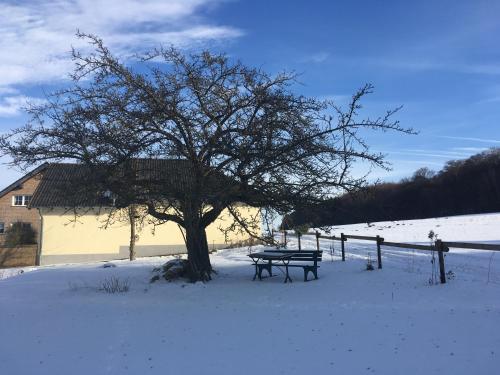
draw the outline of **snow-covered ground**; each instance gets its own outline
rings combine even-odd
[[[249,248],[222,251],[211,257],[218,274],[211,283],[160,282],[149,284],[152,268],[163,263],[166,257],[114,262],[117,267],[103,268],[101,263],[33,268],[19,274],[20,270],[0,270],[0,318],[0,374],[230,374],[280,373],[285,374],[498,374],[500,362],[500,255],[485,251],[452,251],[446,258],[446,271],[453,271],[454,278],[444,285],[429,285],[432,269],[429,253],[383,249],[383,270],[366,271],[366,257],[376,258],[373,243],[347,242],[347,262],[339,261],[339,242],[335,243],[332,257],[330,242],[321,241],[325,253],[317,281],[303,283],[300,269],[292,270],[293,283],[283,284],[284,276],[278,271],[275,277],[252,282],[253,269],[247,255]],[[335,228],[334,233],[369,235],[378,233],[389,241],[426,242],[430,228],[446,240],[500,241],[500,214],[495,214],[376,224],[368,229],[365,224]],[[129,281],[130,291],[119,294],[108,294],[97,290],[100,284],[112,276]],[[303,247],[315,248],[314,238],[304,239]]]
[[[414,220],[388,221],[372,223],[366,223],[335,226],[330,229],[333,234],[338,235],[342,232],[346,234],[373,236],[379,235],[392,242],[406,242],[423,243],[428,242],[428,234],[431,229],[444,241],[485,242],[500,241],[500,213],[467,215]]]

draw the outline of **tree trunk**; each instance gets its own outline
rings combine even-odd
[[[207,281],[211,280],[212,269],[209,256],[209,251],[205,228],[202,224],[202,221],[198,210],[189,210],[188,212],[184,211],[184,227],[186,235],[186,244],[190,269],[190,278],[192,282],[201,281]]]
[[[129,257],[130,261],[136,260],[136,256],[135,247],[137,237],[136,234],[136,211],[135,206],[131,205],[128,209],[130,228],[130,234],[129,253]]]
[[[185,228],[186,232],[186,244],[188,255],[188,260],[190,267],[190,277],[191,281],[206,281],[211,280],[212,267],[210,263],[208,245],[205,230],[205,228],[198,226],[188,226]]]

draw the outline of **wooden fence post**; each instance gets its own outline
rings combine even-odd
[[[382,269],[382,265],[381,250],[381,242],[384,240],[378,235],[376,236],[377,246],[377,255],[378,265],[378,269]]]
[[[284,246],[286,249],[287,243],[287,232],[286,230],[282,231],[284,232]]]
[[[441,240],[436,240],[435,245],[436,248],[438,252],[439,265],[440,273],[440,280],[441,284],[445,284],[446,282],[445,266],[444,261],[444,256],[443,252],[444,248],[443,244]]]
[[[298,244],[298,248],[300,252],[301,250],[301,236],[302,236],[300,232],[297,232]]]
[[[317,251],[320,251],[320,246],[319,241],[320,235],[319,231],[316,231],[316,239]]]
[[[345,241],[347,240],[344,235],[345,234],[341,233],[341,247],[342,257],[342,261],[345,261]]]

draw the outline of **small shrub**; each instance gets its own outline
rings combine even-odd
[[[171,281],[182,278],[187,277],[189,272],[189,262],[184,259],[177,258],[170,260],[161,266],[153,269],[156,274],[150,279],[150,283],[152,283],[159,280],[163,277],[166,281]]]
[[[105,292],[111,294],[128,292],[130,288],[129,281],[130,280],[126,279],[122,280],[117,277],[113,276],[109,277],[111,278],[107,278],[103,281],[101,283],[98,289],[100,291]]]
[[[310,224],[308,223],[307,223],[294,227],[294,231],[298,234],[305,235],[303,234],[307,234],[310,228]]]
[[[429,279],[429,285],[438,285],[437,269],[435,252],[434,248],[431,253],[431,275]],[[428,238],[430,242],[430,246],[435,247],[435,241],[439,240],[438,239],[438,234],[436,233],[432,230],[430,230],[428,234]]]
[[[95,291],[99,289],[97,288],[89,285],[85,282],[80,282],[82,283],[77,282],[70,280],[72,281],[68,281],[68,288],[71,292],[75,292],[85,290]]]
[[[374,269],[373,262],[372,262],[370,254],[369,253],[367,260],[366,270],[371,271],[375,270]]]
[[[14,222],[10,227],[6,229],[5,234],[5,245],[8,247],[14,247],[24,245],[36,244],[36,232],[29,223],[19,222]]]

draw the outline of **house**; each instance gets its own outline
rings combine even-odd
[[[37,258],[38,249],[36,244],[23,245],[12,248],[5,247],[6,237],[6,232],[14,223],[22,223],[23,226],[29,226],[37,233],[39,233],[40,218],[37,210],[29,210],[29,204],[34,193],[40,182],[43,172],[46,168],[48,164],[43,164],[0,191],[0,267],[25,266],[37,263]]]
[[[4,190],[9,203],[0,212],[0,221],[4,222],[4,227],[16,220],[30,223],[38,234],[37,260],[41,264],[72,263],[94,261],[101,261],[127,258],[130,238],[130,223],[126,220],[116,220],[118,210],[88,199],[78,201],[80,194],[61,194],[62,189],[66,189],[72,179],[79,175],[81,179],[82,166],[77,164],[55,163],[37,168]],[[138,239],[136,245],[137,256],[149,256],[179,254],[186,252],[183,233],[177,223],[169,222],[156,226],[146,221],[144,225],[138,232]],[[149,172],[168,176],[171,183],[176,185],[190,183],[183,160],[157,160],[141,159],[140,166],[146,165]],[[235,235],[226,240],[220,229],[231,225],[232,220],[227,212],[223,212],[217,220],[206,229],[209,248],[220,248],[232,243],[245,240],[247,236]],[[258,214],[258,209],[241,205],[239,209],[242,214],[254,217]],[[113,210],[115,219],[109,220],[109,214]],[[22,215],[17,213],[16,209],[22,209]],[[71,202],[67,199],[77,199]]]
[[[49,164],[43,164],[0,191],[0,246],[5,245],[5,231],[13,224],[17,222],[21,222],[32,227],[38,234],[40,221],[38,211],[28,209],[33,195],[40,182],[43,173]]]

